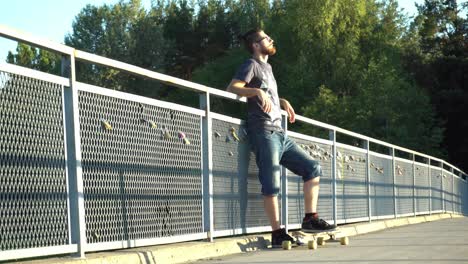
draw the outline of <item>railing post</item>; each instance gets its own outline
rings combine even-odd
[[[392,158],[392,169],[393,187],[393,195],[394,213],[394,218],[397,218],[397,204],[396,191],[397,193],[396,186],[395,168],[395,149],[392,147],[390,150]]]
[[[76,81],[75,64],[75,59],[73,53],[62,58],[62,68],[61,66],[62,75],[70,79],[70,87],[64,88],[63,93],[64,123],[65,127],[66,157],[66,165],[68,186],[69,198],[69,210],[70,224],[69,228],[70,234],[70,239],[72,244],[77,244],[78,248],[77,256],[80,258],[85,258],[86,236],[86,230],[83,183],[81,145],[78,100],[78,92],[75,85]]]
[[[431,166],[431,159],[429,158],[427,158],[428,169],[429,185],[429,214],[432,215],[432,183]]]
[[[451,173],[452,181],[451,198],[452,196],[451,203],[451,212],[454,213],[454,201],[455,191],[454,184],[455,178],[454,174],[454,170],[451,166]]]
[[[465,199],[463,199],[464,203],[464,215],[467,216],[468,216],[468,198],[467,200],[468,196],[468,174],[463,174],[465,177]]]
[[[372,214],[371,205],[372,207],[371,199],[371,195],[370,176],[370,144],[369,140],[365,140],[363,143],[363,147],[366,149],[366,170],[367,190],[368,210],[368,217],[369,217],[368,221],[371,222],[372,220]]]
[[[288,186],[287,169],[283,166],[281,166],[281,177],[282,181],[281,198],[281,221],[285,227],[286,231],[287,233],[288,231],[288,216],[289,218],[288,211]],[[287,123],[288,117],[284,115],[282,115],[282,127],[285,131],[285,135],[287,135]]]
[[[203,213],[204,231],[207,232],[207,239],[213,243],[214,229],[213,195],[212,154],[212,121],[210,111],[210,96],[209,92],[205,92],[207,93],[200,94],[199,99],[200,109],[205,110],[205,115],[202,119],[201,123],[202,129],[202,164],[203,168],[202,172],[203,192],[202,190],[203,198]]]
[[[416,199],[416,178],[415,159],[415,155],[413,152],[412,157],[412,161],[413,159],[412,165],[413,183],[413,211],[415,218],[417,214],[416,205],[417,200]]]
[[[445,213],[445,197],[444,182],[443,163],[444,162],[440,162],[440,169],[441,187],[441,198],[442,208],[441,208],[443,213]]]
[[[468,195],[468,175],[464,173],[461,173],[461,178],[463,179],[464,176],[465,181],[462,181],[463,185],[464,184],[463,188],[463,192],[464,192],[462,197],[463,209],[462,207],[463,212],[462,214],[466,216],[468,215],[468,199],[467,201]]]
[[[336,185],[337,164],[337,159],[336,138],[336,130],[331,130],[333,131],[329,131],[329,139],[333,142],[332,149],[332,153],[333,157],[332,162],[332,190],[333,210],[333,216],[334,224],[337,225],[337,211],[336,190]]]

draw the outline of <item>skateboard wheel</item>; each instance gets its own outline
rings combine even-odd
[[[318,237],[317,239],[318,245],[324,246],[325,245],[325,241],[324,237]]]
[[[283,241],[282,244],[282,248],[285,250],[290,250],[292,246],[291,243],[291,241]]]
[[[318,245],[317,247],[317,241],[313,240],[309,241],[308,242],[308,249],[312,249],[313,250],[317,249]]]
[[[340,244],[343,245],[349,245],[349,238],[347,237],[342,237],[340,240]]]

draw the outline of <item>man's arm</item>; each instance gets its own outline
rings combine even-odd
[[[290,123],[294,123],[295,121],[295,112],[291,105],[290,104],[286,99],[280,98],[280,104],[284,111],[285,110],[288,114]]]
[[[260,89],[252,88],[245,88],[246,82],[240,80],[234,79],[233,79],[226,89],[229,92],[234,93],[240,96],[249,97],[258,96],[259,92]]]
[[[286,105],[284,104],[289,103],[286,99],[282,98],[279,98],[281,108],[284,110],[286,110]]]
[[[271,102],[267,94],[262,90],[258,88],[249,88],[245,87],[246,84],[247,83],[241,80],[233,79],[226,89],[229,93],[230,92],[234,93],[240,96],[248,97],[252,97],[257,96],[262,104],[263,111],[267,113],[271,111],[272,105],[271,107]]]

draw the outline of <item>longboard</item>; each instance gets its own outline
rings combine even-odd
[[[318,248],[318,245],[323,246],[325,245],[327,240],[334,241],[339,241],[341,245],[349,245],[349,238],[346,236],[340,236],[339,234],[341,233],[340,229],[332,229],[334,230],[315,232],[305,232],[300,230],[292,232],[292,236],[296,238],[296,244],[299,246],[303,245],[307,245],[308,249],[314,250]],[[289,251],[292,247],[291,241],[283,241],[282,248]]]

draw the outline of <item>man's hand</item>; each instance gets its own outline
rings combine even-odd
[[[261,89],[257,89],[258,93],[257,96],[262,104],[262,108],[265,113],[267,113],[271,112],[272,108],[272,104],[270,99],[267,93],[266,93],[262,90]]]
[[[295,112],[293,108],[288,101],[284,99],[280,99],[280,103],[283,109],[288,113],[289,121],[290,123],[294,123],[295,121]]]
[[[272,108],[272,104],[271,100],[266,92],[259,88],[254,89],[245,87],[246,83],[246,82],[241,80],[233,79],[226,89],[229,92],[234,93],[240,96],[251,97],[257,96],[259,99],[262,105],[262,110],[267,113],[271,112]]]

